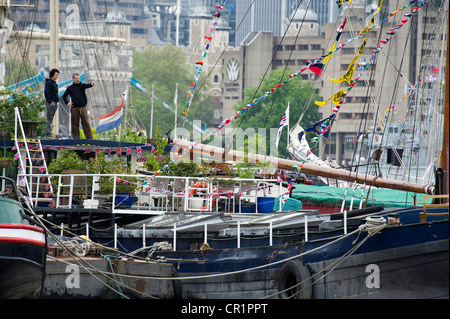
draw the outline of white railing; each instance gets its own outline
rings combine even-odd
[[[39,183],[41,177],[48,177],[59,182],[53,193],[49,191],[47,197],[53,197],[52,208],[74,208],[76,196],[82,202],[77,204],[87,208],[94,208],[108,206],[112,209],[113,213],[164,213],[170,211],[202,211],[213,212],[219,210],[219,202],[227,202],[233,206],[229,208],[229,212],[242,212],[242,204],[246,199],[248,203],[254,203],[255,212],[257,212],[256,198],[260,196],[279,198],[279,207],[275,210],[282,211],[282,196],[288,191],[282,187],[282,183],[274,179],[207,178],[193,177],[159,176],[152,178],[148,175],[88,174],[18,174],[18,177],[36,178]],[[107,178],[111,180],[110,193],[103,194],[100,183],[100,178]],[[30,197],[35,207],[38,206],[39,198],[37,192],[33,190]],[[128,191],[122,198],[118,196],[123,185],[128,185]],[[231,188],[225,189],[220,185],[225,182],[231,183]],[[182,205],[179,205],[178,200],[182,200]],[[249,188],[249,184],[255,186]]]

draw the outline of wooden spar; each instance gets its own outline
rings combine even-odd
[[[113,42],[125,43],[128,41],[122,38],[108,37],[89,36],[79,35],[64,34],[58,33],[58,40],[84,41],[91,42],[102,42],[106,43]],[[40,32],[18,31],[13,31],[11,34],[11,38],[19,38],[38,39],[47,40],[51,39],[50,33]]]
[[[341,169],[336,169],[312,164],[308,163],[304,163],[301,169],[303,173],[350,182],[356,182],[360,184],[365,184],[377,187],[434,195],[434,186],[430,185],[423,185],[415,183],[389,179],[363,174],[359,174]],[[211,157],[219,159],[232,160],[238,162],[243,162],[246,157],[253,162],[261,162],[270,163],[271,165],[280,169],[292,170],[294,165],[302,165],[297,161],[250,153],[245,156],[244,152],[240,151],[231,150],[224,154],[224,149],[219,147],[212,146],[199,143],[193,147],[192,152],[201,154],[205,157]],[[187,149],[195,143],[184,140],[174,139],[174,147]]]

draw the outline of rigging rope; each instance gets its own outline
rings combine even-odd
[[[353,242],[354,245],[362,232],[368,232],[368,237],[370,237],[377,233],[386,227],[384,218],[378,218],[368,217],[365,224],[361,225],[360,227],[349,233],[341,236],[323,245],[293,256],[274,262],[241,270],[217,274],[181,277],[164,277],[142,276],[135,276],[115,273],[116,276],[135,278],[141,278],[159,280],[183,280],[200,279],[218,277],[233,275],[250,271],[258,270],[280,264],[290,260],[297,259],[310,253],[318,251],[325,248],[353,235],[358,234],[357,238]],[[55,241],[59,243],[64,247],[64,243],[51,233],[48,229],[42,222],[43,221],[59,228],[60,227],[42,218],[35,213],[29,203],[27,203],[28,208],[27,210],[38,220],[40,225],[45,228]],[[127,254],[99,244],[94,243],[100,247],[108,249],[115,253],[118,253],[131,258],[140,258],[132,254]],[[80,266],[94,276],[88,268],[77,261],[80,257],[73,254],[70,249],[68,252]],[[112,280],[114,279],[106,275],[112,275],[112,273],[101,271],[94,267],[84,260],[83,260],[92,269],[104,275]],[[188,260],[190,261],[205,262],[200,260]],[[72,234],[70,235],[77,236],[76,234]],[[170,248],[163,246],[166,248],[170,250]],[[183,259],[179,259],[179,261],[183,261]],[[148,261],[148,258],[144,259]]]

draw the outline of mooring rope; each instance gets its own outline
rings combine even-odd
[[[309,280],[312,280],[316,277],[321,273],[325,272],[322,276],[315,280],[309,285],[289,296],[288,300],[293,298],[307,289],[311,287],[317,282],[321,280],[327,276],[338,266],[364,244],[368,239],[382,230],[387,227],[386,220],[382,217],[367,217],[365,224],[359,226],[358,230],[359,232],[358,237],[351,244],[355,244],[359,237],[362,232],[367,232],[368,234],[365,238],[339,258],[335,260],[327,266],[313,275],[294,285],[283,290],[277,292],[273,294],[260,298],[261,299],[265,299],[270,298],[288,291],[299,286],[300,286]]]

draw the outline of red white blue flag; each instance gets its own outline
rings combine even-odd
[[[279,142],[282,132],[284,126],[288,126],[289,124],[289,104],[280,122],[277,135],[276,143],[276,147],[278,147]]]
[[[124,102],[126,99],[127,92],[126,91],[123,95],[122,101],[121,105],[120,105],[111,112],[98,118],[99,120],[99,124],[96,129],[97,133],[113,129],[121,125],[122,119],[122,114],[123,110]]]

